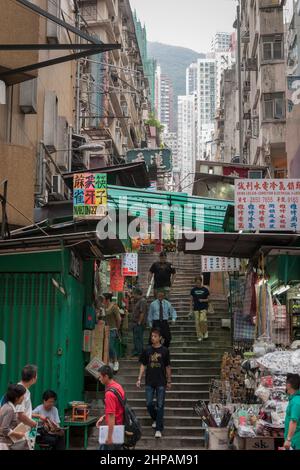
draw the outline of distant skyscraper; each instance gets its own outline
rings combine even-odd
[[[217,32],[213,38],[212,40],[211,47],[211,52],[223,51],[227,51],[230,49],[231,45],[232,33],[222,32]]]
[[[177,133],[164,131],[163,137],[163,141],[166,147],[170,148],[172,152],[172,156],[173,168],[177,169],[178,167],[178,140]]]
[[[166,74],[163,74],[160,66],[157,67],[156,80],[157,81],[156,88],[156,109],[157,117],[164,126],[167,132],[174,132],[174,93],[172,81],[170,79]]]
[[[198,79],[197,88],[197,159],[202,159],[205,151],[205,145],[211,130],[213,130],[214,126],[216,110],[216,98],[217,70],[215,59],[198,59],[197,64],[197,75]]]
[[[192,194],[193,185],[196,162],[196,95],[190,95],[188,96],[179,96],[178,99],[178,166],[180,170],[181,186],[182,191]]]
[[[186,95],[190,95],[195,93],[196,91],[197,93],[197,72],[198,68],[197,67],[197,63],[193,63],[187,68],[186,73]]]

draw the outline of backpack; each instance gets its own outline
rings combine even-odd
[[[125,435],[123,447],[126,449],[133,448],[136,444],[141,438],[142,434],[141,426],[137,418],[135,413],[132,409],[127,403],[126,398],[123,400],[120,394],[116,389],[112,388],[108,388],[107,391],[111,391],[118,399],[121,405],[124,409],[124,419]]]

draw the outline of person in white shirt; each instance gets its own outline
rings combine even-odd
[[[60,420],[58,410],[55,406],[55,403],[57,399],[57,395],[53,390],[48,390],[43,393],[43,403],[34,409],[33,412],[34,414],[39,416],[44,419],[49,419],[53,423],[59,428]],[[49,434],[42,425],[38,429],[37,444],[46,444],[50,446],[51,450],[65,450],[65,434],[63,429],[59,429],[57,434]]]
[[[32,415],[32,410],[31,395],[29,390],[31,386],[37,382],[37,366],[33,365],[26,365],[22,371],[21,377],[22,381],[18,383],[24,387],[25,387],[26,391],[24,399],[21,404],[16,406],[16,411],[18,415],[18,420],[24,424],[33,428],[37,426],[37,422],[32,419],[33,413]],[[33,416],[40,418],[40,416]]]

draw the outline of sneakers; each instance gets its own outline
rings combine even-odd
[[[202,338],[198,338],[198,342],[202,342]]]
[[[119,370],[119,365],[118,361],[114,363],[113,366],[113,370],[114,372],[118,372]]]
[[[155,420],[152,424],[152,428],[155,429],[156,429],[156,424]]]
[[[204,336],[204,339],[207,339],[208,337],[208,332],[206,332]]]
[[[162,437],[162,433],[160,431],[156,431],[155,436],[155,438],[161,438]]]

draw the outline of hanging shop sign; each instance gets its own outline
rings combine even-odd
[[[83,173],[74,175],[73,180],[73,214],[75,219],[99,219],[105,216],[107,209],[107,175],[99,173],[94,174],[92,173]]]
[[[207,256],[202,256],[201,262],[202,264],[202,272],[232,272],[239,271],[240,269],[240,260],[237,258],[214,257]]]
[[[296,179],[283,179],[251,180],[247,180],[239,180],[235,182],[235,229],[238,231],[243,230],[282,231],[300,231],[300,180]]]
[[[150,180],[156,180],[158,170],[167,172],[172,170],[172,154],[170,149],[146,149],[136,149],[128,151],[126,159],[128,163],[137,162],[145,162],[149,173]]]
[[[122,292],[124,289],[124,278],[122,274],[122,260],[120,259],[115,259],[110,261],[110,290],[114,292]]]
[[[123,277],[138,276],[138,254],[136,253],[124,253],[122,257],[122,273]]]

